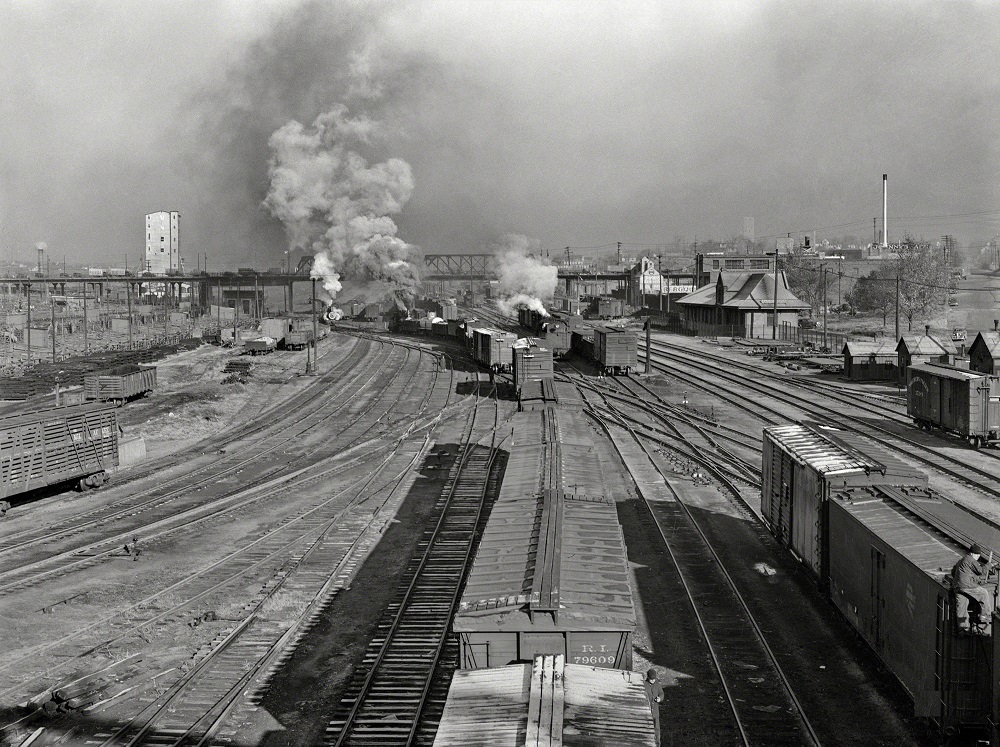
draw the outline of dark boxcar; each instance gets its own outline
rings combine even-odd
[[[435,321],[431,323],[431,332],[432,336],[445,337],[449,336],[449,323],[445,321]]]
[[[520,389],[528,380],[537,381],[553,378],[553,356],[552,351],[531,343],[527,337],[514,343],[512,353],[513,382],[516,390]]]
[[[988,718],[991,712],[993,636],[959,634],[955,621],[953,597],[947,577],[971,541],[998,548],[999,532],[955,505],[929,493],[879,486],[838,492],[829,503],[830,571],[830,597],[842,614],[904,687],[913,700],[914,716],[929,719],[943,730],[969,732],[988,737]],[[956,533],[953,527],[974,521],[977,525]],[[987,587],[995,593],[995,579]]]
[[[571,332],[571,349],[580,357],[590,362],[594,362],[594,336],[592,330],[582,329]]]
[[[84,404],[56,407],[0,418],[0,499],[50,485],[75,480],[80,489],[100,486],[107,480],[109,470],[118,465],[118,428],[116,411],[113,405],[92,402]]]
[[[535,310],[523,306],[518,308],[518,322],[520,327],[532,334],[537,335],[540,331],[540,325],[543,318],[541,314]]]
[[[632,331],[606,327],[601,327],[594,330],[594,359],[605,374],[627,374],[632,370],[637,369],[638,338],[636,332]]]
[[[938,364],[920,364],[907,367],[907,412],[918,426],[929,429],[936,427],[958,434],[977,447],[990,443],[1000,442],[1000,376],[980,373]]]
[[[99,372],[88,373],[84,377],[84,397],[88,400],[114,401],[120,404],[128,400],[154,390],[156,385],[156,367],[128,364]]]
[[[599,318],[606,319],[624,316],[624,302],[620,299],[609,297],[603,297],[598,300],[598,305],[597,314]]]
[[[630,747],[653,747],[657,745],[653,720],[641,672],[625,672],[566,663],[562,656],[541,655],[531,663],[518,664],[485,671],[457,671],[452,679],[446,704],[435,736],[434,747],[451,747],[523,745],[626,745]]]
[[[833,490],[882,484],[926,487],[926,474],[903,463],[888,452],[843,431],[800,424],[766,427],[763,433],[761,511],[764,520],[775,537],[804,563],[825,589],[827,583],[829,530],[825,516],[827,503]]]

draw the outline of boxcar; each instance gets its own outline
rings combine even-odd
[[[474,334],[474,357],[478,362],[494,371],[510,371],[512,364],[512,346],[517,338],[514,333],[491,329],[475,329]]]
[[[653,720],[641,673],[617,671],[567,663],[563,656],[537,656],[532,663],[516,664],[487,670],[459,671],[454,674],[434,742],[435,747],[525,745],[525,735],[532,735],[527,745],[627,745],[631,747],[652,747],[656,744]]]
[[[537,381],[553,378],[553,352],[547,348],[538,346],[532,338],[522,338],[514,343],[512,347],[512,359],[513,381],[515,390],[520,390],[528,380]]]
[[[119,404],[152,391],[156,385],[156,366],[144,366],[127,364],[99,372],[87,373],[84,378],[84,398],[88,400],[113,401]]]
[[[806,566],[824,589],[828,584],[828,527],[826,519],[827,505],[833,490],[882,484],[927,487],[926,474],[905,464],[887,452],[837,429],[800,424],[766,427],[763,432],[761,514],[772,534]]]
[[[1000,442],[1000,376],[975,372],[939,364],[919,364],[907,367],[907,412],[919,427],[928,429],[937,428],[960,435],[976,447]]]
[[[437,315],[444,321],[455,321],[459,319],[459,314],[457,305],[450,303],[442,303],[437,305]]]
[[[637,357],[638,341],[637,334],[633,331],[607,327],[601,327],[594,330],[594,359],[600,369],[606,374],[616,375],[627,374],[632,370],[637,369]]]
[[[517,415],[503,483],[484,532],[452,626],[460,645],[460,668],[475,669],[532,661],[537,654],[565,655],[567,663],[622,669],[631,669],[631,641],[637,622],[629,582],[624,540],[613,499],[589,490],[585,496],[572,472],[563,475],[573,486],[541,484],[544,462],[552,457],[568,467],[575,458],[586,459],[587,447],[570,443],[566,461],[552,451],[560,447],[546,440],[547,434],[560,429],[551,422],[555,409]],[[560,414],[560,424],[573,441],[587,435]]]
[[[574,330],[571,334],[571,349],[580,357],[590,362],[594,362],[594,335],[592,330],[584,329],[579,330]]]
[[[108,471],[118,465],[118,428],[116,411],[113,405],[92,402],[83,404],[49,408],[0,418],[0,498],[4,499],[46,486],[72,481],[82,490],[103,484],[108,478]]]
[[[839,490],[829,502],[830,596],[838,610],[911,696],[916,717],[928,719],[946,734],[961,732],[986,738],[995,694],[993,687],[994,639],[988,627],[983,635],[959,634],[955,620],[954,596],[948,581],[950,570],[973,541],[988,547],[1000,547],[1000,532],[965,510],[931,492],[883,486]],[[996,594],[995,578],[987,586]]]

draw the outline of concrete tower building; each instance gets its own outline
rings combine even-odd
[[[145,215],[145,227],[146,239],[143,271],[159,274],[164,274],[172,270],[181,271],[180,254],[179,250],[180,242],[180,233],[179,229],[180,213],[175,211],[160,211]]]

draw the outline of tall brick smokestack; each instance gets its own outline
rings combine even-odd
[[[883,174],[883,224],[882,247],[887,249],[888,245],[887,214],[887,174]]]

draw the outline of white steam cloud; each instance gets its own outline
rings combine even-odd
[[[346,107],[340,104],[319,116],[309,128],[294,120],[274,132],[269,141],[272,154],[269,165],[270,188],[263,204],[284,225],[291,249],[302,249],[315,255],[311,277],[322,280],[324,290],[331,302],[342,289],[341,278],[386,281],[399,296],[411,301],[419,277],[412,259],[417,249],[396,236],[397,227],[390,215],[401,213],[414,188],[411,166],[397,157],[371,164],[360,152],[372,147],[372,138],[379,132],[379,123],[365,117],[351,118]]]
[[[539,241],[518,234],[505,234],[493,248],[501,295],[498,305],[503,314],[514,315],[518,306],[526,306],[548,317],[545,303],[551,301],[558,283],[557,268],[541,258],[541,246]]]

